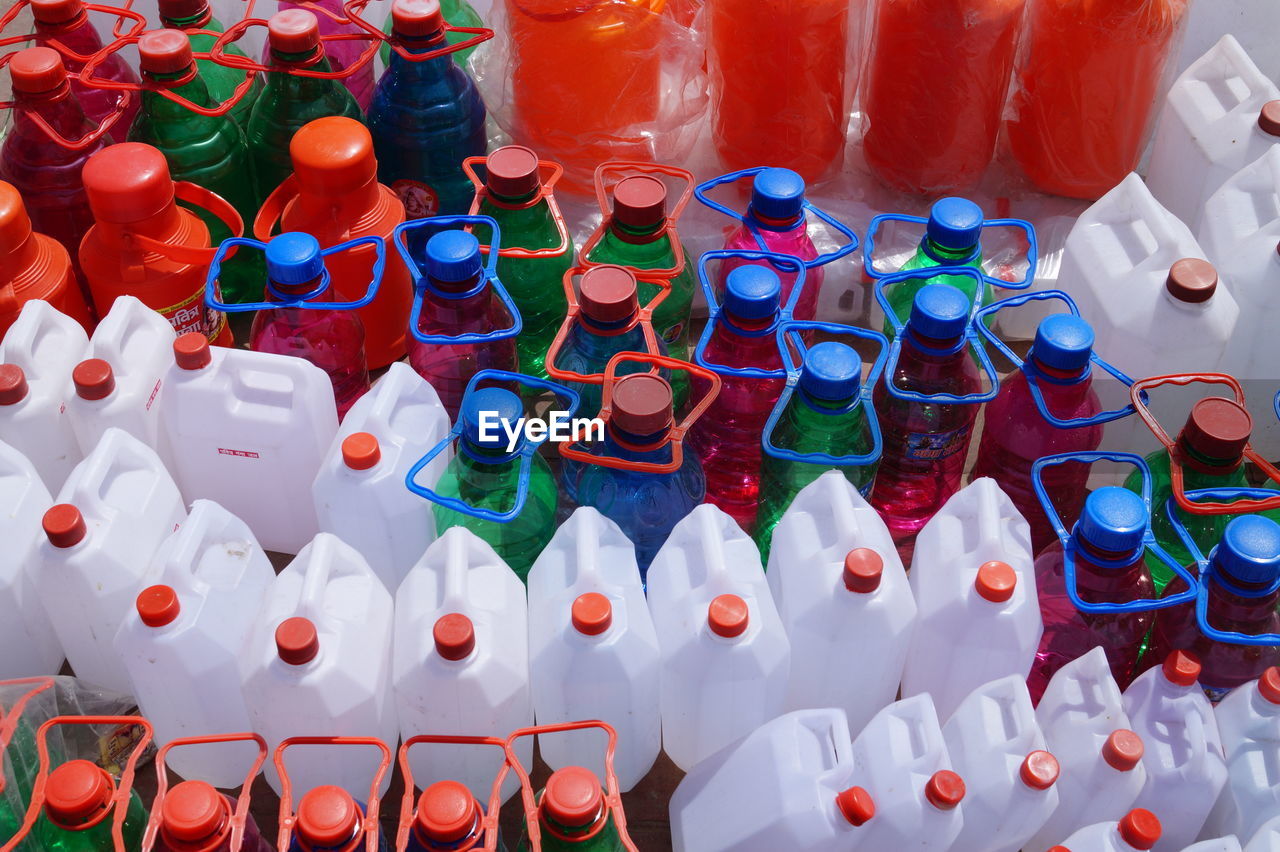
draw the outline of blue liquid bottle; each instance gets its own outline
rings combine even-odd
[[[289,852],[362,852],[365,847],[366,834],[364,828],[366,810],[364,805],[358,802],[344,789],[331,785],[323,785],[308,791],[298,804],[295,827]],[[378,831],[377,852],[387,852],[388,848],[384,833]]]

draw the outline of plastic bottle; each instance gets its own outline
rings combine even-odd
[[[216,33],[225,32],[224,24],[214,16],[208,0],[158,0],[158,11],[161,27],[180,30],[186,33],[193,52],[209,54],[217,39]],[[213,102],[220,104],[229,99],[244,79],[245,71],[218,64],[210,59],[196,59],[198,73],[204,81]],[[243,98],[231,107],[228,114],[242,130],[246,129],[252,109],[264,87],[262,75],[255,72],[250,88]],[[243,51],[233,43],[225,46],[226,55],[244,56]],[[246,187],[252,193],[253,183]]]
[[[36,556],[40,535],[40,519],[52,503],[52,497],[29,460],[10,445],[0,441],[0,538],[7,543],[0,555],[0,650],[0,680],[55,674],[61,667],[63,654],[57,635],[36,593]]]
[[[265,549],[294,554],[317,532],[318,522],[308,491],[338,427],[331,384],[322,371],[303,359],[212,347],[198,334],[187,334],[173,342],[174,363],[165,377],[166,402],[161,411],[161,433],[172,471],[187,500],[212,499],[248,523]]]
[[[1045,737],[1039,728],[1023,676],[1011,675],[980,686],[961,702],[941,732],[954,769],[965,780],[964,823],[949,852],[1016,852],[1043,825],[1058,806],[1057,781],[1060,767],[1056,758],[1045,749]]]
[[[712,506],[700,506],[677,525],[653,563],[648,586],[648,602],[662,650],[661,691],[664,751],[684,771],[780,714],[784,710],[791,655],[789,643],[752,542],[730,517]]]
[[[464,528],[446,530],[411,569],[396,594],[396,617],[392,649],[396,707],[404,740],[420,734],[506,737],[514,730],[533,725],[534,707],[530,691],[526,593],[518,578],[486,542]],[[503,756],[498,748],[426,743],[410,749],[409,758],[415,782],[424,790],[434,783],[463,782],[474,797],[488,803]],[[517,739],[514,748],[523,765],[532,765],[533,737]],[[504,800],[519,788],[511,772],[501,792]]]
[[[1278,852],[1280,848],[1280,815],[1264,824],[1249,841],[1242,852]]]
[[[538,798],[537,816],[543,852],[622,852],[624,848],[619,833],[619,827],[605,801],[600,781],[591,771],[581,767],[570,766],[552,772]],[[529,852],[528,838],[523,838],[517,852]]]
[[[164,376],[172,360],[173,328],[163,317],[132,296],[120,296],[94,332],[82,359],[73,370],[71,377],[76,392],[67,399],[66,410],[82,454],[90,453],[108,428],[119,427],[149,446],[158,449],[159,416]]]
[[[75,56],[89,57],[103,50],[103,41],[93,22],[88,18],[86,4],[80,0],[36,0],[29,5],[34,23],[35,44],[45,46],[54,41],[69,73],[73,95],[94,125],[120,110],[124,92],[99,88],[84,84],[78,76],[85,63]],[[107,58],[95,71],[94,76],[124,83],[138,83],[137,75],[122,56],[116,54]],[[124,108],[118,127],[121,135],[132,122],[139,108],[139,100],[134,96]],[[122,17],[111,21],[123,23]]]
[[[123,663],[110,643],[143,583],[150,558],[162,541],[187,518],[179,491],[153,450],[121,430],[109,429],[92,453],[78,465],[57,495],[58,503],[45,512],[42,522],[46,540],[40,543],[35,581],[37,593],[57,633],[64,651],[79,679],[129,695],[133,686]]]
[[[1242,852],[1240,841],[1233,835],[1206,840],[1185,847],[1181,852]]]
[[[155,848],[161,852],[187,852],[194,848],[210,850],[214,852],[230,852],[231,820],[237,802],[204,781],[191,779],[174,785],[164,796]],[[251,812],[246,815],[244,831],[237,852],[270,852],[274,848],[263,836]]]
[[[33,829],[34,841],[48,852],[109,852],[114,849],[113,826],[116,816],[114,799],[119,781],[92,761],[76,759],[59,765],[48,773],[42,817]],[[148,818],[146,810],[136,790],[131,790],[121,832],[126,849],[140,849]]]
[[[1048,852],[1118,852],[1140,852],[1154,848],[1162,833],[1162,822],[1153,812],[1143,809],[1134,809],[1123,816],[1119,821],[1111,820],[1080,828],[1063,841],[1071,846],[1055,845]]]
[[[827,341],[812,346],[805,352],[796,391],[786,405],[770,438],[775,448],[794,453],[823,453],[833,456],[866,455],[873,446],[861,393],[862,362],[858,352],[843,343]],[[754,537],[763,555],[767,555],[773,530],[796,494],[825,471],[836,467],[864,496],[871,491],[878,461],[868,464],[840,466],[783,459],[766,452],[762,460],[760,479],[760,508]]]
[[[582,507],[563,524],[533,566],[528,577],[530,664],[535,713],[539,726],[596,718],[612,726],[619,736],[613,765],[621,792],[628,792],[647,775],[661,751],[660,680],[661,652],[631,543],[618,526],[589,507]],[[571,765],[582,766],[601,776],[605,769],[600,731],[585,730],[539,735],[540,755],[553,769]]]
[[[1056,756],[1062,767],[1058,782],[1059,806],[1040,830],[1023,846],[1024,852],[1042,852],[1079,829],[1099,822],[1119,820],[1132,807],[1146,782],[1146,770],[1142,763],[1144,745],[1140,737],[1128,728],[1130,723],[1122,703],[1121,693],[1110,673],[1104,650],[1096,648],[1064,666],[1055,674],[1038,705],[1036,714],[1049,751]]]
[[[295,168],[290,161],[291,141],[296,132],[313,120],[326,116],[343,116],[359,121],[363,119],[362,110],[351,93],[339,80],[288,74],[288,69],[328,72],[332,70],[326,51],[327,46],[320,41],[320,25],[315,13],[299,8],[286,8],[271,17],[268,23],[270,62],[263,91],[254,104],[245,132],[253,161],[253,170],[258,199],[264,199],[284,181]]]
[[[473,192],[473,185],[460,166],[464,157],[484,156],[487,149],[485,106],[470,76],[456,64],[448,53],[423,61],[411,61],[393,50],[372,97],[368,119],[379,164],[379,180],[397,192],[411,218],[467,213]],[[411,54],[426,54],[447,46],[441,3],[430,0],[393,0],[391,7],[392,36],[400,48]]]
[[[750,849],[787,849],[796,852],[827,852],[854,849],[863,827],[876,814],[875,803],[864,788],[850,784],[856,779],[849,728],[841,710],[829,708],[792,712],[765,723],[735,745],[696,765],[682,780],[671,797],[669,807],[673,849],[677,852],[722,852]]]
[[[612,386],[611,415],[606,424],[603,440],[594,442],[589,450],[593,455],[611,458],[617,467],[588,462],[576,470],[566,467],[565,477],[576,472],[576,482],[564,486],[580,506],[591,506],[617,524],[636,547],[636,556],[642,579],[674,527],[704,501],[705,477],[700,462],[692,452],[684,452],[679,467],[667,474],[634,468],[634,464],[665,465],[674,462],[670,433],[675,424],[672,387],[665,379],[650,373],[636,373],[617,380]]]
[[[932,697],[940,719],[948,719],[969,692],[991,680],[1013,674],[1025,678],[1032,667],[1043,628],[1026,522],[992,479],[982,478],[955,494],[923,529],[918,540],[909,580],[919,614],[904,668],[901,693],[905,697],[928,691]]]
[[[158,746],[181,737],[236,733],[253,729],[240,689],[241,671],[249,638],[276,572],[246,524],[212,501],[196,500],[186,521],[158,547],[143,578],[146,587],[137,593],[114,636],[114,648],[128,674],[139,708],[152,724]],[[168,762],[179,775],[199,778],[229,790],[243,783],[245,767],[252,759],[252,745],[238,742],[188,746],[175,750]]]
[[[484,21],[474,7],[466,0],[442,0],[441,8],[447,22],[453,27],[484,27]],[[474,53],[478,45],[474,45],[452,54],[453,60],[461,69],[468,70],[468,60]],[[446,41],[451,45],[475,39],[475,34],[453,31],[446,33]],[[379,53],[384,66],[389,64],[391,49],[389,44],[384,43]],[[390,36],[394,24],[389,12],[382,26],[383,31]]]
[[[321,530],[337,535],[361,553],[389,590],[395,590],[435,537],[435,521],[429,505],[405,488],[405,478],[413,464],[449,433],[449,419],[434,390],[405,363],[397,363],[349,410],[311,487]],[[417,479],[434,486],[450,458],[442,452]]]
[[[874,387],[873,402],[884,436],[884,448],[870,500],[888,526],[901,553],[909,560],[918,533],[959,489],[980,404],[903,399],[897,392],[927,396],[946,395],[974,397],[984,389],[979,367],[965,345],[970,303],[963,292],[947,284],[936,284],[917,290],[894,372]]]
[[[393,743],[398,735],[391,669],[393,600],[361,555],[334,536],[321,532],[286,566],[269,589],[246,650],[242,688],[253,729],[266,737],[270,749],[304,729],[314,736],[366,736]],[[303,748],[288,758],[289,777],[295,789],[310,789],[327,779],[352,795],[367,797],[378,754],[372,749],[352,750],[330,745]],[[267,781],[278,793],[281,779],[270,763],[266,770]],[[379,793],[385,793],[390,778],[384,775]]]
[[[793,651],[787,705],[789,709],[837,707],[845,711],[850,728],[860,730],[878,710],[895,700],[918,612],[902,566],[884,524],[855,488],[838,471],[828,471],[800,492],[775,529],[766,576]]]
[[[413,852],[450,852],[457,849],[485,849],[489,839],[484,821],[484,809],[475,795],[463,785],[446,779],[426,787],[419,798],[407,848]],[[500,835],[490,848],[507,852]]]
[[[1263,672],[1257,680],[1237,687],[1218,703],[1215,713],[1228,772],[1228,779],[1205,824],[1203,832],[1206,836],[1234,834],[1238,837],[1249,837],[1261,832],[1263,825],[1275,815],[1280,807],[1280,789],[1274,782],[1274,767],[1280,759],[1280,737],[1275,733],[1280,719],[1280,668],[1272,667]]]
[[[45,302],[37,300],[26,304],[0,344],[0,436],[30,460],[51,492],[61,488],[73,468],[82,458],[69,417],[65,416],[65,404],[71,392],[70,374],[87,346],[88,339],[80,325]]]
[[[1170,90],[1156,128],[1146,181],[1152,192],[1168,210],[1196,231],[1203,220],[1204,204],[1232,175],[1257,159],[1280,140],[1280,102],[1280,88],[1258,69],[1233,35],[1226,34],[1210,50],[1182,72]]]
[[[993,477],[1031,527],[1032,553],[1038,553],[1055,540],[1055,533],[1032,488],[1031,465],[1043,456],[1067,452],[1095,451],[1103,438],[1103,426],[1096,424],[1060,428],[1044,418],[1035,402],[1029,383],[1034,381],[1048,412],[1060,420],[1078,420],[1092,417],[1102,410],[1093,386],[1090,359],[1094,338],[1090,325],[1079,317],[1055,313],[1040,322],[1032,348],[1021,370],[1013,372],[1002,381],[999,395],[985,407],[985,424],[972,477]],[[1053,466],[1044,472],[1044,484],[1064,525],[1070,530],[1080,515],[1084,502],[1089,466],[1073,462]]]
[[[323,49],[335,72],[342,71],[357,63],[367,48],[367,37],[362,29],[352,23],[341,23],[345,15],[343,4],[334,0],[320,0],[315,5],[319,7],[320,13],[316,15],[321,34],[328,36],[345,33],[360,35],[361,39],[347,39],[333,38],[323,43]],[[375,91],[374,63],[370,61],[353,74],[334,81],[348,90],[362,109],[368,110]],[[299,4],[285,0],[277,4],[280,10],[306,9]]]
[[[365,824],[367,812],[364,802],[356,799],[353,793],[336,785],[321,785],[310,788],[299,801],[289,852],[339,852],[343,850],[357,850],[363,847],[367,837]],[[376,841],[373,848],[378,852],[388,852],[388,845],[379,828],[375,834]],[[369,796],[366,790],[361,796]]]
[[[0,181],[0,339],[16,320],[23,306],[29,301],[44,300],[61,312],[73,317],[87,329],[92,328],[92,320],[84,296],[80,290],[69,256],[65,248],[53,238],[33,231],[30,217],[18,189],[11,184]]]
[[[1165,657],[1162,665],[1149,670],[1135,680],[1123,694],[1124,707],[1133,729],[1145,743],[1143,760],[1148,780],[1135,805],[1162,814],[1163,832],[1155,852],[1178,852],[1196,839],[1226,780],[1227,773],[1213,707],[1197,685],[1201,667],[1195,657],[1185,651],[1174,651]]]

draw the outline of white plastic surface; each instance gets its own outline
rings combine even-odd
[[[22,452],[32,463],[51,492],[60,489],[73,468],[83,457],[64,406],[72,393],[71,370],[82,358],[89,340],[81,325],[40,299],[25,303],[18,318],[0,341],[0,363],[15,364],[23,370],[28,386],[27,396],[13,405],[0,406],[0,439]]]
[[[215,503],[201,500],[194,503],[187,521],[161,544],[141,585],[167,585],[175,591],[180,609],[174,621],[155,628],[142,623],[136,605],[130,607],[113,643],[128,673],[141,711],[153,725],[157,746],[181,737],[244,732],[253,729],[241,690],[248,642],[276,573],[245,523]],[[197,778],[226,789],[241,785],[257,750],[251,744],[221,743],[181,747],[172,751],[167,763],[183,778]]]
[[[84,538],[69,548],[56,547],[41,534],[35,585],[69,662],[79,678],[129,695],[132,682],[111,641],[142,587],[150,561],[163,541],[187,519],[178,489],[153,450],[121,429],[109,429],[96,447],[71,473],[55,501],[77,507],[88,529]]]
[[[303,548],[274,581],[250,641],[244,696],[255,731],[263,735],[272,751],[283,739],[294,736],[375,736],[390,744],[396,741],[398,731],[391,679],[392,598],[361,555],[336,537],[322,532]],[[325,745],[290,747],[285,763],[294,789],[304,791],[323,784],[336,784],[361,801],[367,800],[380,754],[371,747]],[[305,617],[315,625],[319,647],[317,657],[302,665],[291,665],[280,659],[275,639],[277,625],[291,617]],[[265,774],[272,788],[279,792],[281,779],[270,761]],[[392,773],[386,772],[380,792],[384,794]]]
[[[927,692],[932,696],[940,718],[946,720],[965,697],[980,685],[1011,674],[1027,677],[1043,630],[1037,595],[1028,524],[994,480],[985,477],[976,480],[950,498],[917,537],[909,583],[918,609],[918,619],[903,673],[902,696],[907,697]],[[1008,601],[994,602],[981,597],[975,584],[981,566],[991,561],[1004,563],[1014,570],[1016,582]]]
[[[1249,840],[1243,852],[1280,852],[1280,813],[1263,825]]]
[[[104,360],[111,366],[115,382],[114,391],[100,400],[84,400],[72,389],[68,397],[67,412],[82,452],[90,452],[104,431],[111,426],[121,428],[153,448],[158,448],[159,413],[163,395],[163,377],[172,361],[172,345],[175,335],[172,325],[161,315],[132,296],[121,296],[114,301],[108,314],[95,329],[82,360],[93,358]]]
[[[1029,753],[1046,750],[1046,743],[1035,716],[1024,678],[1013,675],[985,684],[966,697],[943,728],[943,737],[953,768],[964,779],[966,792],[962,805],[964,816],[962,831],[950,848],[950,852],[1016,852],[1047,820],[1059,802],[1056,784],[1040,790],[1022,781],[1022,767]]]
[[[453,527],[434,542],[405,578],[395,597],[396,614],[393,653],[394,691],[403,738],[421,734],[505,737],[514,730],[534,724],[533,707],[529,684],[529,655],[525,588],[516,575],[485,541],[463,527]],[[413,746],[409,754],[415,783],[420,789],[440,780],[453,780],[466,784],[480,801],[487,804],[503,758],[500,747],[427,743]],[[432,629],[441,617],[458,612],[472,621],[476,648],[464,660],[446,661],[436,650]],[[515,747],[521,761],[532,760],[533,737],[519,739]],[[504,801],[518,789],[518,780],[509,772],[503,788]]]
[[[560,527],[532,567],[528,579],[530,664],[535,716],[539,725],[585,720],[602,720],[615,728],[618,736],[614,767],[622,793],[630,790],[649,772],[661,748],[660,683],[661,650],[646,600],[632,543],[616,524],[591,507],[581,507]],[[604,732],[595,729],[539,736],[541,756],[553,770],[572,765],[586,767],[602,779],[607,741]],[[608,628],[595,636],[580,632],[573,623],[572,609],[579,596],[589,593],[602,594],[609,602],[612,616]]]
[[[1141,852],[1138,848],[1125,841],[1120,833],[1117,821],[1108,820],[1079,829],[1063,840],[1062,845],[1070,852]]]
[[[433,387],[404,362],[397,362],[349,409],[327,453],[312,488],[320,529],[335,534],[363,554],[389,590],[394,590],[436,537],[432,504],[406,489],[404,479],[413,465],[450,432],[449,418]],[[379,462],[367,470],[353,470],[343,462],[342,445],[345,438],[358,432],[373,434],[380,448]],[[416,478],[422,485],[433,486],[446,467],[452,452],[446,451],[437,456]]]
[[[1130,728],[1130,722],[1124,710],[1120,691],[1110,673],[1105,654],[1101,647],[1096,648],[1064,666],[1053,675],[1037,708],[1037,716],[1049,750],[1059,761],[1062,770],[1058,782],[1059,806],[1045,824],[1024,847],[1025,852],[1042,852],[1082,828],[1100,823],[1117,823],[1131,808],[1145,785],[1146,771],[1141,761],[1129,771],[1120,771],[1110,766],[1102,757],[1103,746],[1114,731]]]
[[[1280,54],[1274,50],[1273,36],[1276,8],[1272,0],[1217,0],[1213,3],[1190,3],[1188,20],[1177,65],[1178,69],[1186,68],[1224,34],[1230,33],[1236,36],[1245,49],[1254,59],[1263,73],[1273,80],[1280,81]]]
[[[828,471],[798,493],[774,530],[766,575],[791,645],[791,674],[787,700],[788,709],[837,707],[845,710],[850,728],[860,730],[878,711],[895,699],[916,618],[916,607],[897,551],[882,519],[839,471]],[[843,581],[845,557],[852,549],[867,548],[878,554],[883,563],[880,585],[870,593],[851,592]]]
[[[52,497],[29,460],[13,447],[0,441],[0,541],[4,544],[0,548],[0,680],[57,674],[63,660],[62,648],[42,604],[37,596],[34,582],[39,570],[36,554],[40,540],[45,537],[41,528],[41,519],[52,503]]]
[[[1242,852],[1241,844],[1234,835],[1211,839],[1198,842],[1183,848],[1180,852]]]
[[[1234,834],[1238,837],[1251,837],[1269,820],[1280,814],[1280,706],[1265,699],[1254,681],[1236,688],[1217,705],[1215,711],[1228,771],[1228,780],[1205,824],[1204,835],[1209,836]]]
[[[161,410],[163,441],[171,459],[171,469],[187,500],[211,499],[246,521],[264,549],[296,554],[319,530],[310,488],[336,432],[337,418],[332,386],[327,374],[303,358],[210,346],[212,362],[201,370],[184,370],[172,364],[165,378],[166,403]]]
[[[661,699],[664,749],[675,764],[686,771],[702,760],[783,712],[790,665],[790,646],[767,584],[756,545],[728,515],[710,504],[701,505],[679,522],[652,563],[647,578],[648,602],[662,650]],[[732,639],[715,634],[709,627],[708,609],[714,598],[727,593],[744,599],[749,615],[745,631]]]

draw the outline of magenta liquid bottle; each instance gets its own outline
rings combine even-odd
[[[35,24],[36,43],[44,46],[54,39],[64,49],[86,57],[103,49],[103,41],[88,17],[83,0],[32,0],[30,5]],[[86,86],[76,77],[85,64],[62,53],[64,65],[71,76],[71,89],[90,122],[96,126],[113,113],[124,96],[123,92]],[[118,51],[96,68],[93,76],[116,81],[137,84],[140,79]],[[117,137],[122,139],[141,106],[140,94],[134,91],[130,102],[115,127]]]
[[[324,52],[334,72],[338,72],[355,65],[369,44],[367,37],[363,39],[326,39],[322,41]],[[339,81],[354,97],[362,110],[368,112],[375,88],[374,65],[371,61],[361,69]],[[339,23],[322,11],[315,11],[321,36],[343,33],[366,34],[356,25]],[[311,0],[312,4],[341,17],[344,13],[342,0]],[[278,10],[305,8],[288,0],[280,0]],[[270,46],[264,48],[263,65],[271,65]]]
[[[984,429],[972,478],[986,476],[995,479],[1030,525],[1033,549],[1038,553],[1057,539],[1051,525],[1033,491],[1031,473],[1033,463],[1043,456],[1097,450],[1104,432],[1101,423],[1062,428],[1045,419],[1035,403],[1029,383],[1033,381],[1042,394],[1047,411],[1060,420],[1091,418],[1102,410],[1092,383],[1090,359],[1094,337],[1091,327],[1081,318],[1067,314],[1054,314],[1041,321],[1030,352],[1022,368],[1006,377],[995,400],[987,404]],[[1047,468],[1043,480],[1064,525],[1071,529],[1083,506],[1089,469],[1085,463],[1071,462]]]
[[[689,434],[689,447],[701,459],[706,479],[706,500],[731,515],[748,534],[754,530],[758,511],[763,428],[785,385],[785,378],[742,375],[742,369],[784,370],[776,339],[782,289],[780,278],[769,266],[739,265],[728,273],[720,313],[698,363],[720,375],[722,382],[720,392]],[[700,398],[708,389],[695,379],[695,398]]]
[[[1141,496],[1120,487],[1103,487],[1089,494],[1066,549],[1059,540],[1041,553],[1034,564],[1044,632],[1027,682],[1034,702],[1038,702],[1053,674],[1064,665],[1099,645],[1105,650],[1113,677],[1122,690],[1135,678],[1143,642],[1154,620],[1153,610],[1125,613],[1085,613],[1078,610],[1067,593],[1064,568],[1068,553],[1074,560],[1079,598],[1090,604],[1114,604],[1154,598],[1154,584],[1145,562],[1144,537],[1149,517]]]
[[[204,781],[190,780],[178,783],[167,792],[161,806],[161,821],[154,848],[159,852],[231,852],[231,825],[235,802]],[[234,852],[271,852],[274,848],[262,835],[252,815],[248,813],[241,842]]]
[[[938,395],[973,396],[982,392],[981,374],[965,343],[971,303],[964,292],[947,284],[932,284],[917,290],[906,326],[896,367],[873,391],[873,402],[883,433],[883,451],[870,501],[887,525],[905,565],[909,565],[917,533],[959,488],[980,404],[932,401],[921,398]]]

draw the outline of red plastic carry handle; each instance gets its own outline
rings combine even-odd
[[[475,186],[475,194],[468,215],[474,216],[479,215],[482,201],[486,200],[495,207],[508,210],[528,209],[545,200],[555,222],[561,241],[554,247],[537,249],[504,246],[499,249],[499,256],[524,259],[558,257],[571,248],[571,241],[566,224],[553,192],[554,187],[563,173],[563,166],[552,161],[538,160],[541,182],[540,191],[527,201],[515,203],[500,200],[491,195],[486,184],[477,174],[474,166],[489,161],[487,157],[466,157],[462,162],[463,171]],[[481,252],[487,254],[490,250],[489,245],[481,244]]]
[[[568,303],[568,311],[547,353],[545,365],[549,376],[558,382],[576,382],[602,386],[605,382],[605,373],[584,374],[557,368],[555,363],[570,332],[581,316],[581,308],[573,282],[591,268],[579,266],[567,271],[563,279],[565,295]],[[657,306],[670,295],[670,279],[658,279],[645,282],[659,287],[659,291],[651,301],[642,307],[635,318],[624,327],[606,332],[597,332],[611,336],[621,335],[631,331],[638,325],[642,328],[647,354],[654,356],[662,355],[652,323],[652,315]],[[649,373],[657,373],[656,367]]]
[[[340,19],[330,15],[341,22],[353,24],[363,30],[380,43],[385,43],[400,56],[408,62],[424,62],[461,51],[473,48],[494,37],[494,30],[484,27],[455,27],[444,21],[444,33],[462,33],[474,36],[453,44],[446,43],[432,50],[418,53],[410,52],[394,34],[387,34],[378,27],[363,18],[361,13],[372,0],[345,0],[343,7],[344,18]]]
[[[369,737],[291,737],[281,742],[274,752],[273,761],[279,775],[281,783],[279,818],[278,850],[287,850],[291,848],[293,832],[297,817],[293,809],[292,786],[284,760],[286,750],[290,747],[300,745],[346,745],[375,747],[383,754],[372,781],[361,830],[365,835],[365,852],[377,852],[379,832],[379,811],[381,782],[392,762],[391,749],[381,739]]]
[[[113,28],[113,34],[116,38],[139,35],[147,28],[146,16],[131,10],[131,2],[127,2],[123,7],[119,7],[88,3],[84,4],[85,11],[110,15],[116,18]],[[55,50],[65,57],[79,64],[88,62],[93,56],[79,53],[56,38],[43,39],[43,44]],[[0,18],[0,35],[12,26],[22,12],[30,6],[30,0],[17,0]],[[0,49],[11,46],[28,44],[41,38],[34,31],[0,37]],[[125,20],[132,21],[132,25],[127,32],[122,29]]]
[[[68,139],[46,122],[44,118],[36,111],[29,111],[28,116],[39,130],[51,141],[68,151],[84,151],[97,143],[116,125],[123,114],[130,108],[134,94],[126,90],[117,101],[113,110],[99,122],[97,126],[82,136],[75,139]],[[0,56],[0,68],[6,67],[19,52],[16,51]],[[17,100],[0,101],[0,110],[8,110],[17,108],[18,104]],[[92,61],[93,57],[89,57],[85,61]]]
[[[683,246],[676,233],[676,225],[693,194],[695,184],[692,172],[678,167],[629,161],[610,161],[597,166],[594,175],[595,192],[602,216],[601,222],[583,246],[580,254],[584,266],[603,265],[586,260],[590,254],[599,244],[611,225],[609,196],[614,186],[624,178],[637,175],[659,175],[677,179],[684,185],[676,203],[669,211],[661,231],[671,237],[674,264],[671,268],[635,270],[649,279],[673,279],[684,271],[686,262]]]
[[[484,846],[471,845],[459,847],[453,852],[494,852],[497,848],[502,800],[501,789],[511,767],[505,741],[499,738],[490,737],[438,735],[417,735],[403,742],[398,752],[398,761],[404,784],[404,788],[395,844],[395,852],[406,852],[416,813],[417,799],[411,765],[408,758],[411,747],[425,743],[494,746],[504,751],[503,763],[495,779],[482,821],[484,829]]]
[[[340,80],[350,77],[372,62],[382,41],[363,33],[328,33],[319,36],[321,51],[328,42],[351,40],[367,42],[359,57],[350,65],[338,71],[319,71],[312,68],[282,63],[267,65],[251,59],[247,55],[227,53],[227,48],[241,39],[253,27],[268,27],[267,19],[246,17],[219,34],[208,55],[209,59],[222,66],[242,71],[258,73],[281,72],[294,76],[322,79]],[[340,24],[355,23],[310,2],[297,2],[296,6],[326,17]]]
[[[174,181],[175,198],[210,212],[226,225],[234,237],[243,236],[243,221],[235,208],[218,194],[190,182]],[[215,246],[204,247],[172,244],[139,234],[130,232],[128,236],[134,243],[145,250],[159,254],[178,263],[193,265],[209,265],[219,249]],[[234,248],[227,252],[223,259],[234,256]]]

